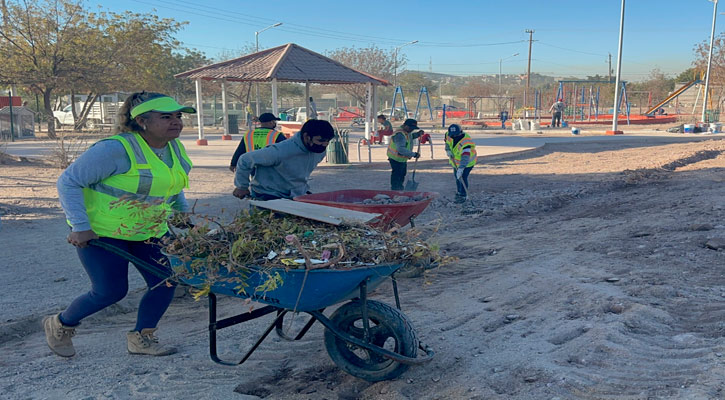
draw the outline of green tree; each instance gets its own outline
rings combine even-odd
[[[429,93],[435,93],[439,86],[422,73],[416,72],[406,72],[399,76],[399,84],[408,96],[415,96],[416,98],[422,87],[425,87]]]
[[[725,33],[721,33],[714,39],[709,84],[712,96],[710,98],[709,102],[716,107],[725,97]],[[695,70],[703,72],[707,70],[707,66],[709,51],[709,40],[704,40],[694,46],[695,59],[694,66]],[[700,78],[699,73],[697,78]]]
[[[172,36],[183,25],[170,19],[162,19],[152,14],[97,12],[87,12],[80,1],[68,0],[12,0],[3,3],[0,33],[0,56],[4,61],[0,66],[0,82],[19,85],[42,96],[49,137],[56,138],[53,113],[54,95],[59,92],[86,93],[88,100],[80,110],[74,110],[77,122],[82,124],[96,98],[102,93],[114,90],[134,91],[139,90],[174,92],[178,84],[173,78],[173,73],[204,58],[199,52],[177,53],[173,50],[180,45]]]

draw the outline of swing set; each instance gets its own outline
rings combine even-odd
[[[430,100],[429,93],[426,87],[424,86],[420,88],[418,99],[413,117],[413,119],[418,119],[419,111],[423,97],[424,96],[427,103],[427,107],[429,112],[430,120],[433,121],[433,111]],[[400,95],[402,106],[407,119],[408,111],[404,96],[403,91],[401,86],[397,86],[394,93],[391,107],[390,118],[392,119],[394,115],[397,97]]]
[[[613,81],[605,80],[560,80],[557,91],[551,102],[552,104],[558,100],[564,101],[565,109],[561,118],[572,122],[576,122],[589,121],[589,122],[600,121],[600,94],[601,86],[596,84],[613,84]],[[627,82],[622,80],[620,91],[620,103],[616,106],[626,118],[627,124],[630,124],[630,113],[631,105],[628,100],[627,89]],[[572,84],[571,89],[567,91],[566,84]],[[588,89],[585,84],[589,84]]]

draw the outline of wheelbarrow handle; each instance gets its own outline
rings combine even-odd
[[[102,241],[98,239],[90,239],[87,244],[106,250],[111,253],[121,257],[137,266],[139,268],[144,270],[161,279],[167,280],[171,277],[170,273],[131,254],[113,245]]]

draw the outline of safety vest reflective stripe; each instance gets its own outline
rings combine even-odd
[[[177,159],[178,159],[181,164],[183,169],[186,171],[190,171],[192,167],[187,161],[185,157],[182,156],[182,153],[178,143],[174,140],[170,142],[170,143],[175,154]]]
[[[139,174],[139,179],[136,194],[140,196],[148,196],[150,193],[153,181],[153,176],[150,170],[150,166],[148,165],[147,160],[138,142],[131,133],[123,133],[118,136],[124,137],[132,149],[134,159],[130,163],[135,164]]]
[[[246,153],[254,150],[254,134],[253,136],[254,131],[255,130],[251,129],[246,132],[244,140]]]
[[[269,146],[275,143],[275,140],[277,132],[275,129],[273,129],[269,131],[266,138],[266,146]]]
[[[139,193],[134,193],[110,186],[101,182],[89,185],[89,189],[117,198],[127,200],[137,200],[155,204],[159,204],[164,202],[165,197],[161,196],[156,196],[142,195]],[[170,198],[165,202],[170,203],[176,201]]]

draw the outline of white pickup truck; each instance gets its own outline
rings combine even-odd
[[[306,107],[299,107],[294,109],[295,121],[300,122],[306,122],[308,118],[307,113]],[[329,120],[329,111],[317,111],[317,119],[324,120]]]
[[[111,125],[115,123],[117,111],[120,106],[120,103],[103,103],[97,102],[93,104],[85,123],[85,128],[91,130],[99,128],[105,125]],[[53,112],[57,128],[64,126],[74,126],[75,123],[70,104],[61,110]],[[83,102],[78,102],[76,105],[76,112],[79,114],[83,106]]]

